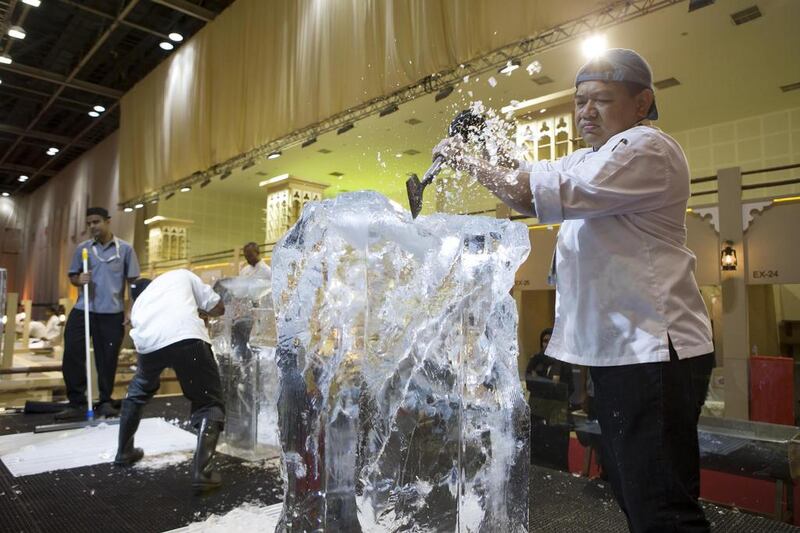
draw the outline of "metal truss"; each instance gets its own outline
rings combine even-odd
[[[257,159],[263,158],[273,151],[289,149],[319,135],[333,131],[375,114],[389,107],[402,104],[423,96],[457,85],[466,76],[473,76],[496,70],[512,59],[521,61],[580,37],[654,12],[685,0],[620,0],[584,16],[544,30],[532,36],[499,48],[455,67],[438,72],[390,94],[375,98],[316,123],[299,129],[201,172],[197,172],[172,184],[167,185],[156,191],[119,204],[119,207],[131,207],[139,202],[144,203],[157,199],[160,194],[175,192],[182,187],[197,184],[219,175],[228,174],[235,168],[248,164]]]

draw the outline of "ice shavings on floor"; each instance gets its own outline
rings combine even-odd
[[[51,471],[83,467],[112,461],[116,452],[118,436],[118,425],[98,424],[99,426],[45,433],[28,433],[0,436],[0,460],[15,477],[30,475]],[[196,438],[193,434],[174,426],[161,418],[149,418],[142,421],[135,437],[135,445],[143,449],[146,457],[150,457],[155,461],[158,455],[179,452],[192,452],[195,446]]]

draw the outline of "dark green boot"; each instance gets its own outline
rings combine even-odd
[[[134,436],[140,422],[142,414],[143,406],[126,399],[122,403],[122,407],[120,415],[118,449],[114,462],[116,466],[130,466],[141,459],[144,454],[142,448],[134,448]]]
[[[197,447],[194,456],[192,471],[192,486],[195,491],[199,493],[218,488],[221,484],[221,477],[218,472],[211,469],[210,464],[214,455],[218,439],[222,429],[222,424],[205,418],[201,420],[197,436]]]

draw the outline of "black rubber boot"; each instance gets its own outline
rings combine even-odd
[[[130,466],[141,459],[144,454],[142,449],[134,447],[134,436],[140,422],[142,414],[143,406],[128,400],[123,400],[122,407],[120,415],[118,449],[114,462],[118,466]]]
[[[221,423],[205,418],[201,420],[197,436],[197,447],[194,456],[192,471],[192,486],[196,493],[200,493],[217,488],[221,485],[221,478],[218,472],[212,470],[210,464],[214,456],[217,443],[222,427]]]

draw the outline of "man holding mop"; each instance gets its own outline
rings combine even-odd
[[[89,307],[89,329],[93,344],[99,394],[99,403],[95,412],[97,417],[110,417],[118,414],[111,402],[119,351],[124,335],[124,298],[126,281],[134,281],[140,274],[138,259],[131,245],[112,234],[108,210],[101,207],[90,207],[86,212],[86,222],[92,238],[79,244],[74,253],[68,272],[70,283],[80,289],[77,301],[67,320],[64,333],[64,350],[62,368],[69,406],[55,415],[57,420],[72,420],[85,418],[87,414],[86,391],[87,385],[85,323],[85,305]],[[82,255],[85,249],[88,260],[88,272],[84,272]],[[84,285],[89,287],[89,300],[84,301]]]

